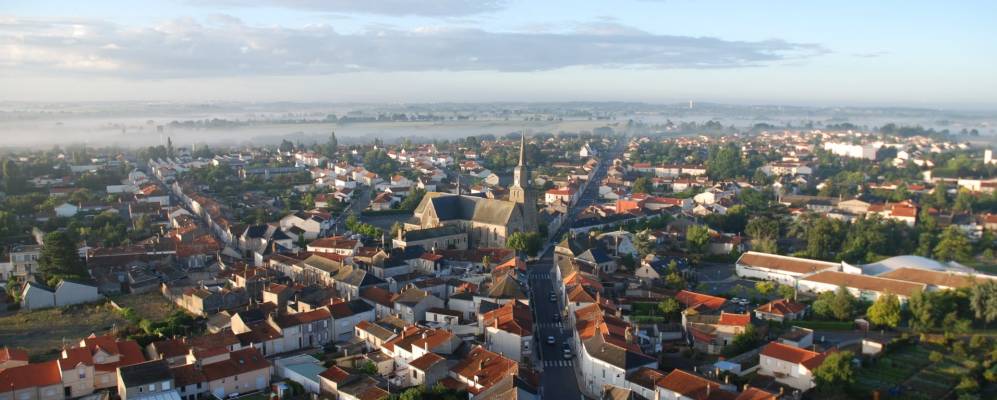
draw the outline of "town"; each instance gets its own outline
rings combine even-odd
[[[549,133],[524,130],[452,140],[341,143],[334,132],[322,141],[250,146],[176,146],[167,134],[160,145],[130,149],[81,145],[14,151],[4,155],[0,223],[4,246],[0,277],[6,282],[0,319],[0,400],[129,399],[185,400],[218,399],[681,399],[990,398],[997,395],[997,237],[997,163],[991,149],[965,141],[970,135],[892,124],[866,129],[848,124],[791,128],[755,127],[721,135],[673,132],[671,124],[655,133],[632,133],[622,121],[590,131]]]

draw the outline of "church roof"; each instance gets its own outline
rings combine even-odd
[[[507,225],[517,208],[517,203],[508,201],[467,196],[460,196],[444,193],[428,193],[416,210],[416,214],[427,211],[427,207],[432,209],[440,221],[455,220],[470,220],[481,223],[496,225]]]

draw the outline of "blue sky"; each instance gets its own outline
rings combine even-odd
[[[0,1],[0,88],[0,100],[65,101],[96,100],[170,100],[179,101],[250,100],[417,102],[436,101],[567,101],[606,100],[668,102],[689,100],[740,103],[831,105],[881,105],[997,109],[997,27],[997,2],[969,1],[954,3],[907,1],[857,2],[743,1],[623,0],[605,2],[488,0],[286,0]]]

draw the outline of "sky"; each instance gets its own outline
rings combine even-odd
[[[997,1],[844,1],[826,2],[794,1],[624,0],[605,1],[559,0],[240,0],[44,1],[0,0],[0,101],[74,102],[79,101],[248,101],[409,102],[582,101],[705,102],[837,106],[891,106],[996,110],[997,104]]]

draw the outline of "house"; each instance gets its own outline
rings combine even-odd
[[[776,342],[772,342],[763,347],[760,353],[758,375],[774,377],[777,382],[792,387],[801,391],[807,391],[815,386],[813,370],[820,366],[828,353],[821,353]]]
[[[422,356],[410,362],[409,367],[412,372],[408,382],[413,385],[422,385],[427,387],[431,387],[447,376],[448,370],[447,368],[448,364],[445,358],[434,353],[427,353]]]
[[[480,325],[483,331],[488,349],[516,361],[522,362],[529,358],[532,353],[531,346],[533,342],[533,330],[534,322],[531,309],[525,304],[518,301],[511,301],[498,308],[487,312],[482,315]]]
[[[805,304],[799,303],[785,299],[780,298],[760,306],[754,310],[755,317],[762,320],[781,322],[794,320],[802,318],[807,308]]]
[[[61,400],[66,398],[62,384],[60,365],[57,360],[30,364],[0,369],[0,400]]]
[[[394,313],[404,320],[410,323],[417,323],[425,320],[425,315],[427,310],[433,308],[442,308],[444,304],[443,300],[425,291],[413,287],[409,287],[402,291],[394,300]]]
[[[842,266],[838,263],[827,262],[816,260],[750,251],[741,255],[735,264],[735,271],[738,277],[773,281],[792,286],[796,286],[799,279],[824,271],[838,271]]]
[[[34,310],[55,307],[55,298],[54,289],[39,283],[29,281],[24,286],[21,292],[21,308],[28,310]]]
[[[391,293],[389,290],[379,287],[370,287],[360,291],[360,298],[375,308],[375,318],[381,318],[393,314],[395,309],[394,301],[398,294]]]
[[[221,360],[203,365],[201,369],[210,392],[215,398],[222,399],[230,395],[259,391],[265,389],[269,386],[272,373],[272,366],[256,348],[251,347],[234,351],[221,356]]]
[[[151,399],[159,397],[169,399],[169,393],[175,393],[174,379],[168,364],[165,360],[155,360],[118,368],[117,373],[117,389],[121,400],[134,400],[147,398]]]
[[[513,376],[517,374],[519,367],[517,362],[490,351],[480,346],[476,346],[456,365],[450,371],[449,376],[467,387],[467,390],[471,396],[475,396],[508,376]]]
[[[545,192],[545,204],[562,204],[573,205],[576,198],[576,188],[570,187],[556,188],[550,189]]]
[[[308,252],[323,253],[333,253],[352,257],[361,246],[360,241],[348,239],[342,236],[334,236],[332,237],[318,239],[308,244],[306,248]]]
[[[576,257],[577,261],[587,264],[598,269],[603,272],[608,273],[615,272],[617,267],[616,262],[613,258],[609,256],[603,248],[599,247],[594,247],[585,251]]]
[[[362,322],[373,322],[376,318],[375,308],[360,298],[345,302],[338,302],[328,306],[332,321],[332,327],[331,338],[335,341],[345,341],[354,336],[356,326]]]
[[[736,400],[737,394],[723,389],[722,385],[718,383],[680,369],[675,369],[656,383],[657,394],[656,398],[662,400]]]
[[[626,327],[622,338],[614,334],[606,322],[593,321],[594,330],[589,338],[583,340],[583,332],[576,331],[580,345],[578,351],[578,362],[584,382],[580,382],[588,393],[598,393],[604,385],[608,384],[623,387],[626,383],[626,377],[641,368],[657,368],[658,360],[641,352],[633,337],[632,328]]]

